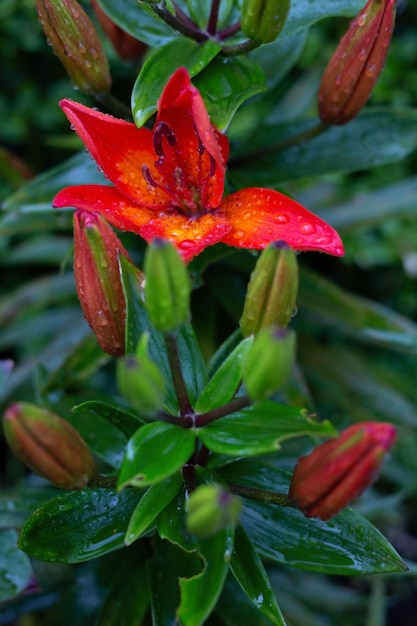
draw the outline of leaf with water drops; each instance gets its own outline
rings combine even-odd
[[[229,161],[229,174],[234,182],[240,187],[251,185],[270,187],[278,187],[282,181],[308,176],[316,176],[339,172],[354,172],[400,161],[415,150],[417,146],[417,112],[412,110],[400,111],[367,107],[360,115],[345,126],[320,127],[316,120],[300,120],[271,125],[261,125],[256,128],[256,134],[249,138],[245,151],[251,155],[246,157],[244,152]],[[257,168],[253,167],[253,159],[256,158]]]
[[[247,338],[242,340],[220,366],[207,384],[197,402],[195,410],[200,413],[206,412],[224,405],[232,399],[241,381],[242,375],[242,362],[247,351],[253,343],[253,338]]]
[[[145,61],[135,83],[132,93],[132,109],[134,120],[137,126],[141,127],[146,121],[157,109],[157,103],[168,80],[179,67],[185,67],[189,70],[190,76],[196,76],[218,54],[221,48],[215,41],[209,40],[202,44],[181,37],[178,38],[162,47],[155,50]]]
[[[242,527],[238,525],[235,531],[235,537],[234,548],[230,565],[232,573],[244,591],[261,613],[277,626],[286,626],[286,623],[280,610],[264,567],[260,558],[255,550],[251,541]]]
[[[147,424],[139,429],[128,442],[118,480],[118,489],[129,486],[144,487],[157,483],[175,473],[188,461],[194,450],[196,434],[191,430],[171,424],[159,421]]]
[[[152,10],[143,2],[139,3],[128,0],[119,0],[115,3],[114,0],[98,0],[99,4],[110,18],[121,28],[134,37],[152,47],[159,47],[174,39],[178,36],[176,32],[164,22],[155,16]]]
[[[299,303],[300,307],[297,321],[301,324],[311,324],[312,319],[320,326],[334,329],[347,336],[364,343],[393,349],[408,353],[415,354],[417,350],[417,325],[411,320],[389,308],[376,303],[370,300],[345,291],[333,283],[319,275],[303,269],[300,275]]]
[[[13,598],[25,589],[29,585],[34,574],[28,556],[17,547],[18,533],[12,529],[5,529],[0,531],[0,602]]]
[[[86,416],[95,416],[104,419],[115,426],[127,437],[132,436],[137,429],[144,424],[143,420],[135,415],[119,408],[104,402],[98,401],[87,401],[72,408],[72,412],[77,415]]]
[[[327,17],[336,16],[354,17],[364,5],[364,0],[328,0],[325,2],[313,2],[310,0],[292,0],[290,11],[283,30],[280,37],[285,37],[299,32],[307,28],[316,22]]]
[[[97,489],[83,489],[79,491],[59,495],[37,509],[27,521],[22,530],[18,546],[35,559],[44,561],[70,563],[76,563],[90,560],[124,547],[124,538],[130,517],[141,495],[136,489],[117,494],[114,489],[101,488]]]
[[[326,436],[331,436],[335,434],[335,430],[329,421],[319,422],[307,416],[305,409],[288,406],[267,400],[236,412],[199,429],[198,436],[208,448],[214,452],[234,456],[249,456],[263,454],[276,451],[281,447],[281,443],[288,439],[305,435]]]
[[[368,521],[352,509],[346,509],[327,522],[306,518],[301,512],[294,508],[268,504],[252,499],[244,498],[244,507],[240,519],[243,527],[259,553],[266,558],[276,562],[307,570],[336,575],[368,574],[401,572],[408,569],[396,551],[377,529]],[[288,493],[291,476],[288,472],[259,462],[239,461],[225,467],[221,473],[223,479],[232,484],[281,493]]]
[[[225,132],[237,109],[249,98],[266,90],[265,76],[261,68],[249,58],[242,56],[230,58],[216,58],[196,78],[194,82],[200,91],[203,97],[212,122],[220,131]]]
[[[143,495],[132,515],[130,519],[125,539],[126,545],[129,545],[135,541],[148,530],[149,526],[155,521],[159,514],[174,498],[178,492],[182,482],[182,476],[179,471],[161,482],[151,485]]]

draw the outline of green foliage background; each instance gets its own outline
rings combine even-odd
[[[415,384],[417,345],[417,187],[415,150],[410,149],[405,158],[351,173],[335,172],[317,177],[302,175],[278,183],[339,230],[347,248],[343,261],[305,254],[299,260],[303,271],[295,326],[299,333],[300,359],[306,390],[302,400],[319,409],[320,418],[330,418],[338,428],[363,419],[390,420],[399,427],[399,440],[376,488],[362,497],[356,508],[382,530],[410,566],[409,572],[400,576],[356,579],[330,577],[277,565],[268,565],[268,572],[290,625],[382,626],[393,623],[412,624],[416,608],[417,536],[416,517],[417,497],[417,392]],[[56,104],[61,97],[71,97],[92,105],[88,98],[74,92],[60,64],[46,44],[31,0],[3,0],[0,7],[0,60],[0,197],[7,202],[0,220],[0,348],[2,359],[13,359],[17,365],[10,377],[3,367],[0,382],[9,380],[0,399],[4,405],[18,398],[36,402],[41,394],[57,412],[69,410],[73,405],[99,395],[114,393],[113,365],[95,345],[76,300],[71,269],[71,213],[36,210],[47,204],[39,187],[34,195],[18,196],[29,175],[41,174],[75,153],[81,147]],[[316,114],[316,92],[321,72],[347,24],[347,18],[332,18],[314,25],[309,31],[296,64],[264,95],[252,98],[239,110],[228,131],[236,155],[240,145],[265,116],[278,123]],[[76,576],[69,566],[38,563],[36,571],[44,592],[40,595],[26,596],[0,606],[0,624],[25,624],[19,616],[29,611],[35,624],[91,624],[119,562],[113,552],[96,562],[76,566]],[[248,278],[255,256],[241,251],[223,259],[220,266],[210,265],[204,275],[204,283],[195,295],[193,320],[203,352],[207,358],[235,327],[241,313]],[[373,93],[369,105],[410,110],[417,106],[416,45],[417,7],[411,2],[398,2],[397,27],[387,63]],[[218,607],[225,624],[265,624],[269,622],[247,621],[251,612],[236,584],[230,579]],[[138,69],[121,63],[107,43],[116,95],[128,102]],[[20,485],[25,469],[7,451],[2,440],[1,486]],[[280,462],[290,470],[297,456],[308,449],[309,442],[287,443]],[[144,247],[135,237],[122,236],[137,263],[141,266]],[[120,453],[116,442],[111,449],[112,432],[103,444],[108,464]],[[287,399],[297,405],[301,387],[286,388]],[[236,598],[234,615],[224,599],[228,594]],[[127,564],[138,586],[143,573]],[[10,165],[10,154],[23,162],[17,170]],[[23,560],[14,576],[23,576],[28,564]],[[417,117],[409,131],[416,133]],[[214,616],[206,623],[215,625],[218,617]],[[88,439],[88,425],[83,434]]]

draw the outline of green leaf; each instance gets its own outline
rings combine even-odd
[[[143,495],[132,515],[129,524],[126,534],[125,540],[126,546],[132,543],[147,531],[149,527],[155,520],[160,513],[173,499],[177,494],[182,482],[182,474],[179,472],[158,483],[151,485]]]
[[[119,468],[121,464],[127,441],[127,437],[123,434],[119,428],[107,420],[102,416],[93,412],[71,412],[66,418],[69,423],[77,430],[90,448],[98,457],[114,468]],[[51,409],[54,409],[52,404]]]
[[[6,391],[7,383],[13,368],[14,364],[10,359],[0,360],[0,398],[4,396]]]
[[[42,561],[76,563],[90,560],[124,547],[124,538],[130,517],[140,497],[136,490],[128,490],[118,494],[112,489],[98,488],[100,489],[87,489],[59,495],[36,510],[23,527],[19,542],[20,547],[31,556]]]
[[[34,510],[46,502],[52,499],[60,491],[53,488],[37,488],[36,490],[27,488],[18,488],[14,489],[9,489],[0,493],[0,529],[15,527],[21,527]]]
[[[297,61],[302,51],[307,38],[307,30],[292,36],[286,37],[279,36],[275,41],[258,47],[249,54],[249,58],[260,66],[264,72],[267,84],[269,88],[276,86],[294,65]]]
[[[266,85],[264,73],[256,63],[247,57],[241,56],[229,58],[215,58],[194,81],[204,98],[212,123],[223,133],[227,128],[237,109],[249,98],[266,90]]]
[[[84,184],[109,184],[98,169],[96,164],[84,150],[61,164],[34,178],[7,199],[2,205],[5,210],[15,214],[21,212],[25,213],[26,220],[30,220],[31,212],[47,211],[50,222],[49,228],[55,227],[55,221],[62,220],[62,211],[52,210],[51,202],[58,191],[67,186],[80,184],[80,180]]]
[[[417,177],[414,176],[367,193],[362,192],[345,203],[316,211],[322,218],[344,233],[354,233],[363,228],[368,228],[381,223],[385,219],[407,216],[415,218],[415,200],[417,193]]]
[[[202,560],[196,551],[188,552],[169,542],[161,540],[156,536],[153,540],[153,549],[149,564],[149,586],[151,590],[152,626],[172,626],[178,622],[177,615],[177,609],[181,602],[179,584],[180,578],[185,576],[189,577],[201,571],[203,565]]]
[[[312,272],[303,269],[300,275],[299,303],[299,315],[296,322],[311,327],[312,321],[321,326],[332,328],[358,341],[415,354],[417,350],[417,325],[410,320],[386,307],[365,298],[360,297],[345,291],[326,279]]]
[[[202,71],[219,52],[221,48],[214,40],[208,40],[202,44],[183,37],[177,37],[176,39],[159,48],[146,58],[133,88],[132,97],[132,109],[134,121],[138,127],[142,126],[146,121],[157,109],[157,103],[168,80],[179,67],[186,67],[192,77]]]
[[[230,401],[233,397],[241,381],[242,369],[242,362],[253,341],[253,337],[248,337],[240,342],[224,361],[207,384],[197,402],[195,409],[198,413],[203,413],[219,407]]]
[[[319,122],[315,120],[300,120],[278,125],[259,127],[249,141],[247,151],[256,152],[257,168],[253,167],[254,155],[241,162],[236,161],[237,169],[232,158],[229,165],[229,173],[235,183],[242,187],[251,185],[275,187],[282,181],[301,177],[323,175],[338,172],[353,172],[372,168],[385,164],[400,161],[417,148],[417,112],[411,110],[397,111],[386,109],[374,109],[369,107],[346,126],[331,126],[311,139],[291,144],[291,138],[306,132],[312,132]],[[282,148],[271,152],[271,147],[282,142]]]
[[[231,571],[242,588],[260,612],[273,622],[277,626],[285,626],[286,624],[278,605],[265,569],[259,556],[256,552],[251,541],[241,526],[236,526],[234,548],[230,565]]]
[[[198,539],[187,531],[185,522],[186,492],[184,486],[179,494],[163,512],[158,520],[158,531],[161,538],[167,539],[187,551],[196,551],[203,561],[203,568],[191,576],[184,576],[180,577],[181,602],[177,612],[184,626],[198,626],[203,623],[213,609],[221,592],[229,566],[233,545],[234,527],[224,529],[212,536],[204,539]]]
[[[160,481],[172,475],[184,465],[193,453],[195,442],[195,433],[189,429],[163,422],[153,422],[140,428],[128,442],[118,481],[118,488],[120,489],[130,485],[138,487],[144,487]]]
[[[209,449],[217,453],[235,456],[251,456],[275,451],[279,449],[282,442],[288,439],[305,435],[326,436],[331,436],[335,434],[334,428],[328,421],[318,422],[307,416],[305,409],[283,405],[267,400],[217,420],[198,430],[198,436]]]
[[[95,416],[104,419],[115,426],[128,438],[134,434],[140,426],[145,422],[138,417],[126,411],[111,405],[105,402],[97,401],[87,401],[72,408],[72,412],[77,415],[86,416]]]
[[[311,2],[311,0],[292,0],[289,14],[283,30],[280,37],[289,36],[307,28],[316,22],[327,17],[338,16],[352,17],[356,15],[364,5],[364,0],[328,0],[325,2]]]
[[[136,626],[140,624],[149,606],[149,593],[146,563],[143,559],[138,558],[137,552],[132,550],[127,553],[121,566],[112,581],[110,589],[101,609],[97,620],[94,625],[95,626]]]
[[[57,366],[50,371],[43,385],[42,390],[42,394],[48,394],[55,391],[59,391],[79,385],[90,378],[102,366],[109,361],[109,356],[98,346],[96,337],[93,333],[89,333],[85,339],[74,346],[73,350],[64,356],[63,360],[57,363]]]
[[[307,518],[297,509],[264,503],[254,500],[244,499],[245,504],[240,520],[258,552],[263,556],[273,561],[307,570],[330,574],[342,575],[387,573],[404,571],[406,567],[396,551],[373,525],[352,509],[346,509],[327,522]],[[240,461],[223,468],[221,475],[228,483],[272,491],[279,493],[288,493],[291,475],[279,469],[254,461]]]
[[[28,556],[17,547],[18,533],[13,529],[0,530],[0,602],[13,598],[27,587],[30,582],[33,575],[32,568]]]
[[[190,578],[180,578],[181,602],[178,611],[178,615],[184,626],[198,626],[203,623],[212,611],[222,590],[229,567],[229,563],[233,546],[234,528],[227,528],[206,539],[200,541],[198,551],[204,561],[203,571]]]
[[[144,3],[132,2],[129,0],[119,0],[115,3],[114,0],[99,0],[99,4],[110,18],[121,28],[134,37],[152,47],[159,47],[176,38],[177,34],[164,22],[154,15],[150,9],[146,7]]]
[[[396,424],[417,428],[417,397],[414,379],[414,367],[410,362],[411,370],[398,371],[391,359],[386,363],[376,359],[374,353],[369,354],[366,350],[353,350],[351,345],[347,348],[340,346],[323,345],[319,341],[303,342],[300,352],[300,359],[303,370],[313,385],[315,398],[322,405],[337,404],[338,419],[344,412],[351,422],[382,420],[391,421]]]

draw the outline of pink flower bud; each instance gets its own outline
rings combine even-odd
[[[391,39],[395,21],[396,0],[368,0],[367,4],[351,23],[347,32],[343,37],[328,64],[322,78],[318,94],[319,108],[319,114],[322,121],[328,124],[336,124],[341,125],[347,123],[357,115],[366,103],[383,68]]]
[[[339,437],[331,439],[316,448],[308,455],[301,457],[296,466],[290,487],[289,500],[308,517],[317,517],[325,521],[335,515],[359,496],[375,479],[384,457],[393,444],[396,436],[396,429],[392,424],[375,422],[363,422],[352,426],[343,431]]]
[[[138,40],[122,29],[105,13],[96,0],[92,0],[92,7],[97,18],[104,32],[112,44],[114,49],[120,58],[127,61],[137,62],[143,55],[147,48],[146,44]]]
[[[77,0],[35,0],[41,25],[50,44],[63,65],[76,88],[87,94],[102,95],[109,91],[111,84],[111,80],[107,58],[94,25]]]
[[[96,472],[96,466],[93,458],[86,444],[77,431],[66,421],[53,413],[29,403],[22,402],[10,405],[4,415],[4,431],[10,447],[17,457],[35,473],[45,478],[59,488],[74,490],[84,487]]]
[[[114,232],[104,219],[98,214],[79,210],[74,213],[74,270],[77,292],[86,320],[96,335],[98,343],[104,351],[114,356],[122,356],[125,351],[125,322],[126,316],[124,295],[119,270],[118,255],[122,254],[128,258],[128,253]]]

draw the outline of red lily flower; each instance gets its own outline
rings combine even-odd
[[[76,131],[99,166],[114,186],[90,185],[68,187],[58,193],[53,202],[54,207],[72,206],[76,208],[100,213],[115,227],[139,234],[147,241],[160,237],[170,240],[180,251],[186,263],[208,246],[219,242],[241,248],[262,249],[272,241],[283,240],[295,250],[320,250],[336,256],[343,255],[343,244],[333,228],[290,198],[276,191],[262,188],[248,188],[233,193],[223,198],[225,171],[229,142],[211,123],[200,93],[192,84],[187,70],[181,67],[173,75],[167,84],[160,99],[154,129],[138,128],[133,124],[101,113],[69,100],[62,100],[60,105]]]

